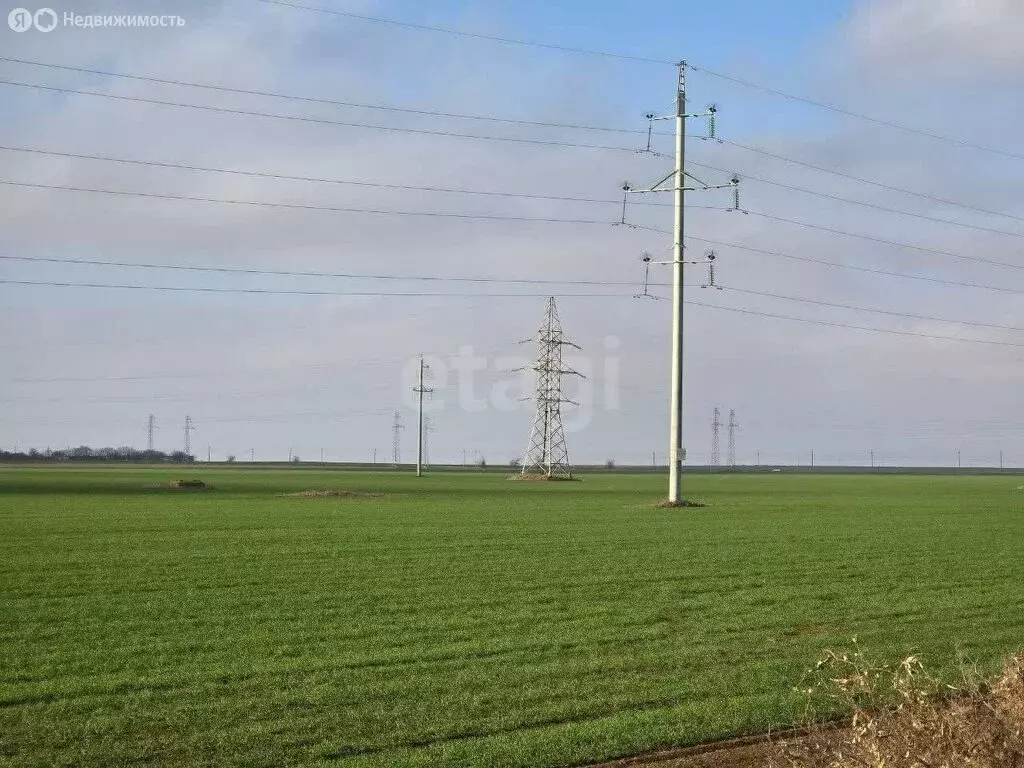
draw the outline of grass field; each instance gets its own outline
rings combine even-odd
[[[560,766],[710,739],[790,722],[801,701],[791,689],[824,648],[847,644],[854,634],[869,653],[883,658],[914,649],[939,668],[954,662],[958,651],[987,663],[1024,646],[1024,495],[1014,477],[707,475],[692,478],[690,495],[709,503],[704,509],[654,509],[664,489],[662,477],[603,474],[564,484],[523,484],[492,474],[401,475],[304,470],[26,468],[0,470],[0,764],[102,766],[142,762],[158,765]],[[336,487],[387,494],[377,498],[292,498],[281,493]],[[147,485],[198,476],[216,487],[206,494],[147,490]]]

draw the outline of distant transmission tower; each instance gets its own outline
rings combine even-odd
[[[147,452],[153,452],[154,448],[154,430],[156,429],[155,422],[155,418],[153,414],[150,414],[148,418],[147,429]]]
[[[736,421],[736,415],[735,410],[730,410],[728,429],[728,464],[730,468],[735,469],[736,465],[736,451],[735,432],[740,426]]]
[[[531,368],[537,373],[536,415],[531,432],[529,446],[522,467],[522,476],[537,476],[571,478],[571,470],[561,415],[561,403],[577,404],[563,396],[561,385],[562,375],[581,375],[564,366],[562,360],[562,350],[564,346],[580,347],[564,338],[554,298],[550,297],[547,302],[546,312],[536,338],[539,348],[538,360]]]
[[[400,438],[401,430],[405,429],[401,422],[400,412],[395,410],[392,431],[392,442],[393,462],[396,467],[400,465],[401,460],[400,447]]]
[[[720,466],[720,427],[724,425],[720,422],[720,408],[715,407],[712,425],[713,431],[711,455],[711,459],[710,463],[712,467]]]
[[[424,416],[423,439],[422,461],[424,467],[429,467],[430,465],[429,436],[434,430],[433,420],[428,416]]]
[[[192,456],[191,447],[191,433],[196,429],[193,424],[191,417],[187,415],[185,419],[184,430],[184,451],[187,456]]]

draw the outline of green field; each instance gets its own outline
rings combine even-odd
[[[824,648],[847,644],[855,634],[869,655],[888,658],[914,649],[932,665],[947,666],[961,652],[986,663],[1024,645],[1024,495],[1014,477],[707,475],[693,477],[689,494],[708,503],[704,509],[655,509],[665,482],[658,476],[599,474],[577,483],[519,484],[498,474],[446,473],[426,477],[313,470],[0,468],[0,764],[102,766],[141,762],[159,765],[560,766],[695,742],[790,722],[801,703],[792,688]],[[385,493],[375,498],[293,498],[281,494],[318,487]],[[208,493],[159,492],[147,485],[198,476],[216,487]]]

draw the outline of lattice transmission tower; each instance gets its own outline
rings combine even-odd
[[[735,469],[736,465],[736,445],[735,432],[740,426],[736,421],[736,414],[735,410],[730,410],[728,429],[728,464],[730,468]]]
[[[196,430],[190,416],[186,415],[184,426],[184,452],[186,456],[192,456],[191,443],[191,433]]]
[[[714,411],[712,426],[713,432],[710,465],[714,467],[720,466],[721,462],[720,455],[720,427],[723,425],[720,419],[720,410],[717,406]]]
[[[406,428],[402,425],[400,412],[395,410],[392,428],[392,448],[393,462],[396,467],[400,466],[401,458],[400,447],[401,449],[401,441],[400,439],[401,431]]]
[[[430,466],[431,462],[430,458],[429,439],[430,434],[435,431],[433,419],[429,416],[424,416],[423,437],[422,439],[423,443],[422,461],[425,468]]]
[[[522,476],[543,476],[549,478],[571,478],[571,468],[562,421],[561,408],[562,403],[578,404],[564,396],[562,389],[562,377],[566,375],[582,376],[577,372],[566,367],[562,359],[563,347],[581,348],[564,337],[554,298],[549,297],[544,318],[535,338],[539,348],[538,360],[531,368],[537,373],[536,412],[528,449],[522,465]]]
[[[156,428],[155,417],[152,413],[148,416],[147,427],[147,451],[151,453],[154,449],[154,432]]]

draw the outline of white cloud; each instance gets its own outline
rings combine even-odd
[[[1024,5],[1020,0],[869,0],[854,16],[852,30],[862,55],[883,65],[910,68],[917,74],[929,71],[944,75],[959,70],[968,75],[980,73],[1021,73],[1024,69]]]

